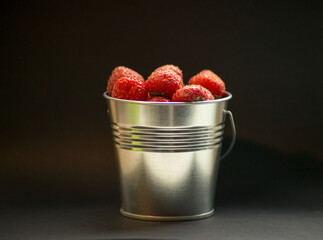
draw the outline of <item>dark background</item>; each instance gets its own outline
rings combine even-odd
[[[105,101],[102,95],[105,90],[110,73],[117,65],[124,65],[137,71],[147,78],[154,69],[165,64],[177,64],[183,71],[185,81],[203,69],[211,69],[225,81],[227,89],[234,95],[228,107],[234,114],[238,137],[235,149],[221,166],[218,187],[217,206],[254,205],[263,205],[267,202],[269,207],[300,207],[322,209],[322,123],[322,80],[321,75],[322,51],[322,7],[319,1],[248,1],[182,1],[178,2],[152,1],[141,2],[137,1],[8,1],[1,3],[0,29],[1,55],[1,78],[0,95],[1,99],[0,180],[1,193],[0,200],[2,204],[23,204],[98,202],[118,201],[118,177]],[[226,133],[225,148],[230,139],[230,129],[227,125]]]

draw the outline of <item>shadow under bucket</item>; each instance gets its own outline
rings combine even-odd
[[[219,163],[232,149],[235,139],[235,129],[233,117],[230,111],[226,110],[228,102],[233,96],[227,91],[227,96],[223,98],[214,100],[189,103],[177,102],[159,102],[133,101],[113,98],[104,93],[108,103],[108,111],[111,119],[115,150],[118,162],[121,187],[121,214],[127,217],[145,220],[168,221],[202,219],[211,216],[214,211],[214,202]],[[231,143],[226,153],[221,156],[221,149],[226,113],[230,118],[233,134]]]

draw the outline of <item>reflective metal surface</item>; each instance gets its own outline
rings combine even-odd
[[[192,220],[196,220],[210,217],[211,216],[214,214],[214,209],[213,209],[209,212],[204,213],[195,215],[185,216],[151,216],[136,214],[131,213],[127,212],[122,209],[120,209],[120,213],[124,216],[126,217],[138,219],[142,220],[159,221],[177,221]]]
[[[232,96],[228,92],[228,97],[208,102],[180,103],[170,102],[166,103],[120,100],[104,95],[108,100],[112,129],[120,172],[121,192],[121,213],[128,217],[149,220],[185,220],[205,218],[213,215],[213,206],[215,194],[217,173],[219,168],[222,138],[226,113],[227,102]],[[233,124],[233,119],[230,112],[230,118]]]

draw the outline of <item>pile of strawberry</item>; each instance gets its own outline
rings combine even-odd
[[[225,91],[225,84],[216,74],[209,70],[204,70],[194,76],[189,80],[188,85],[184,86],[183,81],[183,75],[181,70],[177,67],[173,65],[166,65],[156,69],[148,78],[145,82],[144,78],[140,74],[128,68],[121,66],[114,69],[108,81],[107,94],[115,98],[131,100],[135,100],[159,102],[183,102],[204,101],[217,99],[226,96]]]

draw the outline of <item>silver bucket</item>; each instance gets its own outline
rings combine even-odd
[[[211,216],[214,212],[214,203],[217,175],[220,161],[231,151],[235,141],[235,128],[232,113],[226,109],[228,101],[233,97],[227,92],[228,96],[224,98],[210,101],[189,103],[132,101],[113,98],[104,93],[104,97],[107,99],[111,122],[116,156],[118,160],[121,189],[121,214],[127,217],[145,220],[169,221],[176,220],[189,220],[205,218]],[[233,137],[227,152],[221,156],[221,149],[226,113],[230,118]]]

